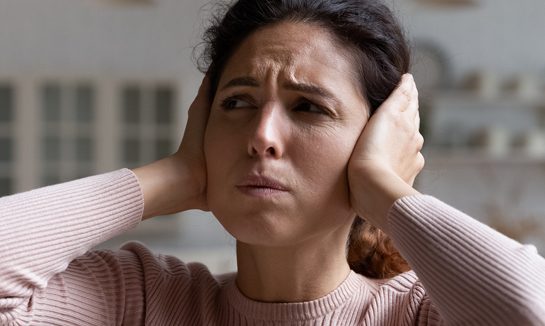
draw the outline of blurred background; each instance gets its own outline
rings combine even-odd
[[[176,150],[186,121],[187,111],[203,76],[197,71],[193,54],[214,7],[211,0],[0,0],[0,196],[126,167],[131,168],[151,162]],[[388,0],[389,4],[404,25],[413,50],[413,72],[420,89],[422,131],[426,139],[424,153],[428,164],[417,180],[417,188],[442,200],[522,242],[535,244],[543,255],[545,248],[545,45],[543,41],[545,2],[538,0]],[[139,240],[158,252],[175,255],[185,261],[202,261],[217,273],[236,269],[234,241],[210,214],[196,211],[161,217],[144,222],[135,230],[102,244],[100,248],[117,248],[126,240]]]

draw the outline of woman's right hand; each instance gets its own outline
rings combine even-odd
[[[156,216],[172,214],[191,209],[207,210],[206,189],[206,166],[203,147],[205,131],[210,108],[208,96],[209,90],[209,80],[206,76],[202,82],[198,94],[190,107],[188,120],[182,141],[178,149],[174,154],[155,162],[133,170],[139,181],[144,197],[144,211],[142,220]]]

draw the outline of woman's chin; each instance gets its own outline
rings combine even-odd
[[[268,214],[253,214],[248,216],[238,215],[234,216],[218,215],[213,212],[216,217],[228,233],[230,233],[237,241],[248,244],[259,246],[288,246],[297,242],[304,236],[304,232],[297,232],[298,227],[286,221],[287,217],[280,218],[276,216]]]
[[[335,210],[322,210],[318,207],[314,207],[309,211],[290,205],[237,205],[231,201],[217,201],[211,200],[209,204],[210,209],[222,226],[238,241],[252,245],[274,247],[288,247],[300,244],[314,238],[318,239],[345,227],[350,227],[354,218],[352,210],[344,205]],[[338,218],[327,218],[334,215]]]

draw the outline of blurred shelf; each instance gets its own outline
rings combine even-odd
[[[520,151],[515,151],[515,150],[505,154],[493,154],[482,150],[470,149],[429,149],[423,151],[427,166],[432,166],[465,165],[502,166],[541,166],[545,167],[545,155],[541,156],[532,156]]]
[[[529,108],[542,107],[545,103],[545,94],[533,95],[526,96],[518,94],[515,92],[500,92],[497,94],[481,94],[476,91],[464,90],[442,90],[431,96],[431,99],[435,101],[474,104],[483,104],[492,105],[496,104],[509,105],[516,107]]]

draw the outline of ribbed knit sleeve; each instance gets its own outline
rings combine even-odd
[[[447,324],[458,325],[545,325],[545,261],[537,252],[534,246],[524,246],[431,196],[418,195],[401,198],[394,204],[389,213],[390,234],[399,250],[417,274],[433,304]]]
[[[105,297],[114,300],[129,300],[112,294],[116,291],[126,291],[125,287],[133,282],[129,276],[125,278],[123,284],[114,285],[116,279],[123,278],[123,266],[129,270],[138,270],[138,263],[128,252],[110,255],[106,252],[85,253],[94,246],[125,231],[134,227],[139,223],[143,212],[143,197],[136,177],[128,168],[113,172],[0,198],[0,237],[1,241],[0,260],[0,325],[13,325],[40,324],[39,320],[46,320],[45,314],[54,314],[56,319],[48,319],[50,324],[90,324],[101,325],[93,314],[93,304],[104,308]],[[75,320],[63,320],[63,315],[68,315],[69,308],[83,306],[80,323]],[[52,309],[47,309],[43,304],[46,297]],[[106,317],[113,317],[120,312],[110,314],[106,311]],[[76,283],[78,288],[71,287]]]

